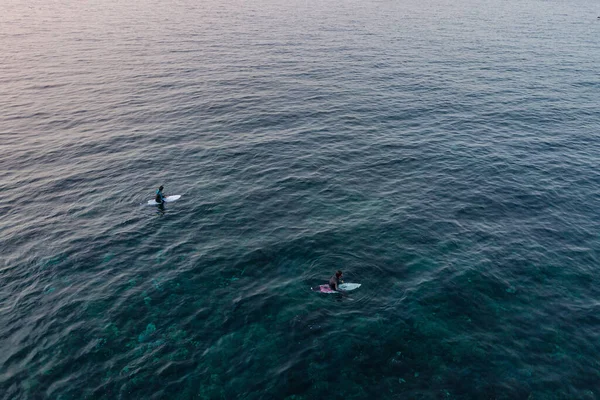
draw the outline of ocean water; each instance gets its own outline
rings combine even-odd
[[[600,79],[600,9],[596,0],[251,0],[29,1],[3,0],[0,11],[0,399],[600,399]],[[343,296],[314,293],[310,288],[326,282],[340,268],[347,282],[362,282],[362,288]],[[182,199],[161,209],[145,205],[159,185]]]

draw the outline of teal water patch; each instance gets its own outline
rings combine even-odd
[[[140,333],[138,336],[138,340],[141,344],[142,343],[148,340],[154,334],[156,330],[156,326],[152,323],[148,324],[144,332]]]
[[[105,254],[102,260],[103,263],[107,263],[111,261],[114,258],[115,254],[113,253],[108,253],[106,254]]]

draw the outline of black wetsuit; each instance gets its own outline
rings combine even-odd
[[[155,201],[162,204],[164,202],[164,198],[162,192],[163,191],[157,190],[156,197],[155,196]]]
[[[339,285],[340,278],[335,275],[331,277],[329,283],[329,287],[333,290],[337,290],[336,285],[336,284]]]

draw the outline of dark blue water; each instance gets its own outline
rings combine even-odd
[[[579,399],[600,399],[600,168],[600,26],[598,2],[586,0],[231,1],[5,1],[0,9],[0,399]],[[336,269],[343,269],[346,282],[362,282],[362,288],[344,296],[313,293],[310,288],[326,282]],[[162,210],[145,204],[162,183],[166,193],[184,196]]]

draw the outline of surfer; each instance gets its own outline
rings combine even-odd
[[[160,186],[156,192],[156,196],[155,199],[156,203],[163,204],[164,204],[165,200],[165,198],[162,191],[163,191],[164,187],[162,186]]]
[[[343,275],[342,271],[341,270],[337,270],[335,274],[330,278],[329,282],[329,286],[332,290],[339,291],[338,287],[340,282],[343,283],[341,279]]]

